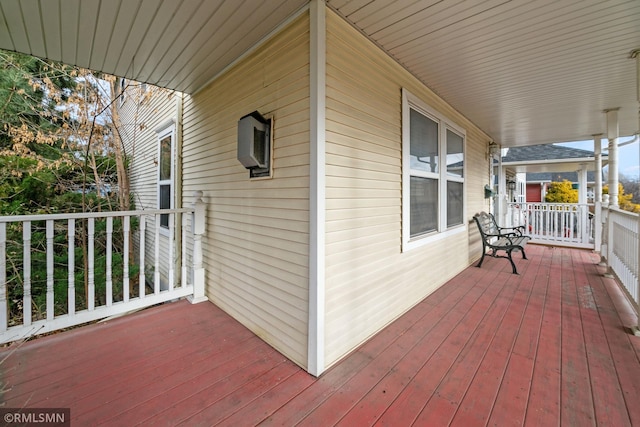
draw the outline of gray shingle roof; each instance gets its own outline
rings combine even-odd
[[[512,147],[508,150],[507,155],[502,158],[503,162],[517,162],[543,160],[570,159],[595,157],[593,151],[574,148],[551,144],[545,144],[543,145],[537,145],[516,147]],[[602,157],[606,157],[605,153]]]
[[[573,183],[578,183],[578,177],[577,172],[550,172],[532,173],[528,172],[526,175],[526,182],[560,182],[566,179],[567,180]],[[587,182],[595,182],[595,171],[587,171]]]

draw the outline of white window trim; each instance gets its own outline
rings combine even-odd
[[[121,106],[125,103],[126,99],[126,95],[127,82],[125,78],[120,78],[118,82],[119,88],[120,97],[119,100],[119,106]]]
[[[156,130],[157,134],[157,152],[158,166],[156,172],[156,183],[157,190],[156,205],[159,210],[160,208],[160,189],[162,185],[169,185],[170,190],[170,210],[175,208],[174,184],[175,180],[175,147],[176,143],[175,126],[172,121],[171,124],[159,130]],[[167,136],[171,136],[171,149],[170,147],[171,155],[171,175],[170,179],[161,181],[159,176],[161,161],[161,142]],[[169,236],[169,229],[162,226],[160,226],[160,233],[163,235]]]
[[[428,105],[403,87],[402,92],[402,248],[403,252],[427,245],[463,232],[467,231],[466,216],[467,203],[466,186],[463,191],[463,220],[462,224],[447,228],[446,205],[443,201],[443,194],[446,194],[446,182],[451,181],[464,183],[467,175],[466,146],[466,131],[452,122],[446,117]],[[429,118],[438,122],[439,126],[439,153],[446,153],[446,130],[448,129],[463,137],[463,153],[465,157],[462,177],[451,176],[447,174],[445,156],[441,156],[440,172],[436,174],[425,172],[412,174],[410,158],[410,109],[414,109]],[[412,175],[438,179],[439,186],[438,197],[438,205],[439,219],[436,231],[417,236],[411,238],[410,223],[410,179]]]

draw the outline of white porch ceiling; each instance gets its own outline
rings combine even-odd
[[[501,144],[511,146],[590,139],[591,135],[605,131],[604,109],[619,107],[620,135],[632,135],[639,127],[635,60],[629,58],[630,51],[640,48],[640,0],[485,0],[327,0],[328,5],[376,43],[427,85]],[[19,51],[190,93],[195,92],[307,4],[305,0],[0,0],[0,48]]]

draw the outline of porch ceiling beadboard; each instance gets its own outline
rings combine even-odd
[[[635,61],[629,58],[630,51],[640,48],[640,2],[624,0],[555,1],[501,0],[480,1],[428,0],[409,1],[327,0],[327,4],[498,142],[506,146],[514,146],[587,139],[605,129],[604,109],[620,107],[620,135],[630,135],[638,130]],[[190,93],[197,91],[305,6],[308,0],[219,0],[213,1],[109,0],[34,0],[30,1],[0,0],[0,47],[58,60]]]

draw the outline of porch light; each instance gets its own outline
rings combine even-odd
[[[516,189],[516,182],[514,181],[507,181],[507,184],[508,190],[513,191],[517,190]]]
[[[495,143],[494,141],[490,141],[488,147],[489,156],[492,158],[494,158],[499,155],[500,151],[500,146]]]

